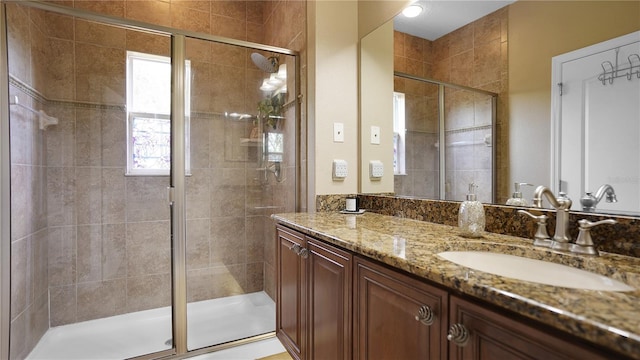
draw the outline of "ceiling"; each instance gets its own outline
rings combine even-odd
[[[420,0],[413,2],[423,7],[423,12],[415,18],[408,18],[400,14],[394,18],[394,30],[405,33],[432,41],[484,16],[514,2],[515,0],[506,1],[478,0],[474,1],[464,0]]]

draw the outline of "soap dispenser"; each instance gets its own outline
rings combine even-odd
[[[472,183],[469,186],[469,192],[466,197],[466,200],[461,203],[459,211],[458,221],[462,236],[469,237],[481,237],[484,232],[485,226],[485,217],[484,208],[481,202],[478,201],[475,193],[476,184]]]
[[[533,184],[525,183],[520,183],[516,182],[515,184],[514,182],[514,191],[512,195],[512,197],[507,200],[506,205],[523,206],[528,206],[527,200],[522,197],[521,188],[524,185],[533,186]]]

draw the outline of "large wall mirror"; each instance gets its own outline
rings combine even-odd
[[[485,15],[467,21],[459,27],[426,38],[398,29],[398,21],[390,20],[363,37],[361,43],[361,147],[360,151],[361,165],[360,191],[364,193],[391,192],[401,195],[408,185],[393,175],[394,151],[397,141],[393,127],[393,92],[408,86],[429,98],[429,87],[419,88],[393,76],[393,71],[470,87],[497,94],[496,119],[491,134],[479,132],[464,138],[461,131],[452,133],[452,142],[461,146],[454,150],[461,153],[464,147],[481,147],[483,143],[492,146],[493,197],[483,197],[481,201],[503,204],[512,196],[515,182],[542,185],[558,191],[552,179],[551,170],[555,161],[552,155],[551,106],[551,67],[552,57],[640,30],[640,3],[625,1],[519,1],[494,1],[452,2],[459,6],[481,3],[493,6]],[[386,159],[385,175],[382,181],[369,177],[368,166],[373,157]],[[428,12],[435,13],[438,19],[446,18],[446,1],[417,1]],[[438,158],[424,149],[410,154],[412,163],[437,164]],[[424,178],[422,182],[431,187],[411,196],[426,198],[441,198],[439,189]],[[457,159],[460,166],[475,166],[482,161],[480,152],[472,152],[471,159]],[[465,102],[480,114],[487,109],[486,101],[475,101],[472,97]],[[372,145],[370,141],[371,127],[382,129],[381,145]],[[381,60],[376,62],[372,51],[364,47],[374,42]],[[531,200],[534,188],[523,186],[522,197]],[[465,189],[466,185],[445,181],[444,187]],[[433,25],[438,21],[422,18],[419,23]],[[629,209],[622,213],[640,215],[640,209]],[[389,32],[393,38],[386,49],[379,42],[389,40]],[[422,124],[425,137],[431,132],[428,124]],[[578,206],[574,209],[580,210],[579,198],[572,199]],[[451,107],[445,107],[444,112],[456,112]],[[459,15],[462,11],[453,9],[454,15]],[[412,178],[411,186],[420,182]],[[456,196],[444,199],[462,200]],[[608,212],[604,207],[595,211]]]

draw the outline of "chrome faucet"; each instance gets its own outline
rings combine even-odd
[[[570,238],[568,233],[569,227],[569,209],[571,208],[572,202],[564,193],[560,192],[558,197],[556,198],[549,188],[542,186],[538,186],[534,192],[533,201],[533,206],[540,208],[542,207],[542,199],[543,195],[546,196],[551,205],[556,209],[556,226],[551,247],[553,249],[566,251],[570,251]]]
[[[608,184],[604,184],[596,192],[595,197],[591,192],[587,192],[580,200],[584,212],[594,212],[596,207],[606,193],[606,202],[611,203],[617,202],[617,198],[612,186]]]

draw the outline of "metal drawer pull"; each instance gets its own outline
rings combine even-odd
[[[459,346],[465,346],[468,340],[469,336],[469,332],[463,324],[457,323],[452,325],[451,325],[448,331],[447,340],[452,342]]]
[[[418,313],[415,317],[416,321],[420,321],[423,324],[428,326],[433,324],[434,320],[435,320],[435,316],[431,308],[427,305],[422,305],[419,309]]]

